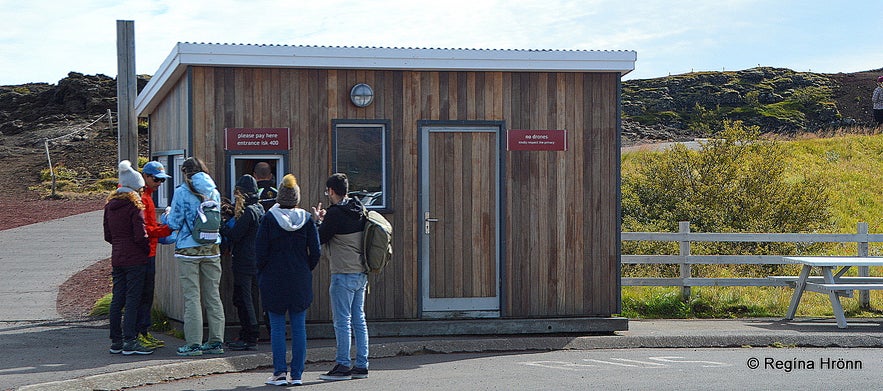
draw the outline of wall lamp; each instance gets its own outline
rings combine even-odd
[[[374,96],[374,92],[372,88],[368,84],[362,83],[354,85],[350,92],[350,97],[351,101],[355,106],[360,107],[365,107],[369,105],[373,102]]]

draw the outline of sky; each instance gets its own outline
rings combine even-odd
[[[883,69],[883,0],[809,0],[803,1],[781,0],[575,0],[383,0],[363,1],[341,0],[67,0],[0,0],[0,85],[16,85],[34,82],[55,84],[70,72],[117,77],[116,21],[134,20],[136,73],[153,75],[178,42],[207,43],[428,48],[598,50],[628,50],[637,52],[636,68],[623,79],[645,79],[699,71],[728,71],[768,66],[823,73],[854,72]]]

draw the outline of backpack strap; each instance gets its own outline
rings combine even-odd
[[[205,223],[206,218],[202,210],[202,204],[207,202],[207,198],[201,194],[195,191],[191,184],[188,183],[187,186],[189,191],[199,199],[200,203],[197,208],[197,214]],[[185,223],[188,227],[191,237],[193,234],[193,227],[190,223],[189,219],[185,219]]]

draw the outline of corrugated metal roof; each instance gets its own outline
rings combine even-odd
[[[531,49],[454,49],[342,46],[303,46],[247,44],[187,43],[178,43],[136,99],[135,106],[138,116],[148,115],[170,87],[167,83],[175,81],[190,66],[297,68],[400,70],[546,72],[617,72],[625,74],[635,69],[636,52],[623,50],[611,51]]]

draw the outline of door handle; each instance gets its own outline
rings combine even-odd
[[[430,223],[438,222],[438,220],[439,219],[430,217],[430,213],[425,211],[424,216],[424,232],[426,235],[430,234]]]

